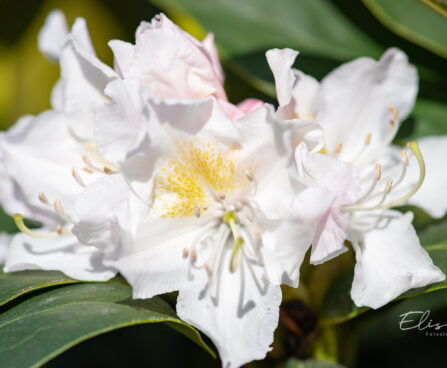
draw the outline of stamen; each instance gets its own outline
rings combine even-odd
[[[374,170],[375,170],[375,174],[370,187],[365,193],[365,194],[360,197],[356,202],[356,203],[360,203],[361,202],[370,196],[370,195],[374,190],[378,182],[381,178],[381,165],[378,163],[376,163]]]
[[[204,265],[204,267],[208,275],[208,277],[210,277],[211,278],[213,274],[213,272],[209,264],[206,262]]]
[[[376,180],[379,181],[380,181],[381,177],[381,165],[378,163],[377,162],[375,166],[376,176]]]
[[[226,196],[226,195],[222,193],[223,194],[219,194],[218,198],[221,200],[225,200]]]
[[[397,109],[393,106],[389,106],[388,108],[391,113],[392,117],[393,117],[394,121],[398,121],[399,119],[399,117]]]
[[[408,165],[409,167],[409,162],[405,150],[401,150],[400,155],[401,153],[402,167],[401,173],[397,181],[395,182],[394,187],[394,188],[396,187],[402,182],[406,175],[407,169]]]
[[[195,215],[198,219],[199,218],[201,214],[201,210],[200,205],[196,205],[198,206],[195,206],[193,211],[194,217]]]
[[[230,272],[233,273],[238,269],[241,263],[242,257],[242,250],[243,240],[241,237],[237,237],[234,242],[231,256],[230,261]]]
[[[88,167],[84,167],[83,170],[88,173],[91,174],[95,171],[93,170]]]
[[[104,167],[103,170],[104,173],[109,175],[117,173],[111,169],[107,167]]]
[[[82,178],[79,174],[75,168],[72,168],[72,175],[73,177],[76,181],[81,187],[85,187],[85,184]]]
[[[418,191],[422,184],[425,178],[425,163],[422,154],[416,141],[411,141],[407,145],[416,157],[419,167],[420,172],[418,180],[416,184],[407,194],[396,200],[387,204],[380,206],[379,209],[384,209],[394,207],[399,205],[405,202],[410,198]]]
[[[365,138],[365,140],[364,144],[361,148],[360,150],[354,158],[352,162],[354,162],[358,160],[363,154],[365,150],[370,144],[372,136],[372,134],[370,133],[368,133]]]
[[[24,224],[23,217],[21,214],[17,213],[13,215],[13,218],[18,229],[23,233],[32,237],[37,238],[54,238],[59,236],[60,235],[65,234],[70,232],[70,230],[68,229],[62,229],[59,225],[56,231],[57,232],[37,232],[30,229]]]
[[[191,253],[190,255],[192,264],[195,264],[197,260],[197,252],[195,248],[192,248]]]
[[[44,204],[49,204],[48,198],[46,196],[43,192],[39,192],[38,197],[39,200]]]
[[[54,203],[54,208],[59,217],[66,221],[67,222],[73,222],[73,221],[65,212],[59,199],[56,199]]]
[[[389,128],[390,132],[393,132],[395,128],[396,124],[394,120],[389,120]]]
[[[82,155],[82,159],[84,163],[85,163],[88,168],[94,171],[102,171],[97,167],[96,167],[86,155]]]
[[[376,205],[368,207],[364,206],[360,204],[360,205],[345,206],[344,208],[349,211],[364,211],[371,210],[380,209],[382,205],[385,201],[392,188],[392,181],[393,180],[389,179],[386,184],[386,186],[384,191],[380,200]]]
[[[343,143],[340,141],[339,141],[336,146],[336,154],[339,154],[343,146]]]
[[[185,247],[183,250],[183,259],[189,258],[188,257],[189,253],[188,248]]]

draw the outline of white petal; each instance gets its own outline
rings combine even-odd
[[[61,77],[63,82],[62,89],[63,110],[66,116],[67,121],[72,131],[78,137],[87,141],[93,139],[93,123],[97,109],[105,103],[106,99],[103,93],[105,87],[112,79],[116,78],[116,73],[110,68],[97,59],[91,43],[84,18],[78,18],[73,26],[69,39],[62,49],[60,56]]]
[[[426,211],[433,217],[438,218],[442,217],[446,214],[447,206],[447,194],[446,190],[447,184],[447,167],[445,158],[447,155],[447,136],[439,137],[425,137],[417,140],[425,162],[426,170],[425,180],[416,194],[407,202],[420,207]],[[414,185],[419,177],[419,169],[415,159],[412,159],[408,168],[407,180]]]
[[[114,67],[117,72],[123,80],[125,78],[125,74],[131,66],[132,60],[134,56],[134,46],[130,43],[119,40],[111,40],[108,44],[112,50],[114,55]]]
[[[25,270],[53,270],[60,271],[72,278],[87,281],[104,281],[113,277],[117,273],[111,268],[105,267],[102,261],[102,255],[96,248],[80,244],[74,236],[68,235],[47,239],[43,239],[33,238],[21,233],[14,236],[10,244],[9,250],[5,264],[5,272],[9,272]]]
[[[295,81],[295,74],[291,68],[298,54],[298,51],[286,48],[287,49],[272,49],[267,51],[266,55],[268,63],[274,75],[277,97],[279,104],[283,106],[288,104],[292,95],[292,91]]]
[[[138,200],[130,191],[128,186],[120,174],[114,175],[106,176],[89,185],[76,200],[75,210],[80,222],[76,223],[72,231],[82,244],[92,245],[108,253],[112,253],[119,247],[125,247],[130,240],[133,230],[132,226],[140,212],[147,214],[147,207],[142,204],[133,202]]]
[[[14,197],[19,200],[25,199],[27,204],[44,210],[48,208],[38,200],[38,193],[44,191],[51,203],[56,199],[62,200],[62,204],[71,205],[77,193],[81,192],[81,188],[72,177],[70,171],[72,167],[83,165],[81,156],[83,152],[82,146],[71,136],[67,128],[62,114],[51,111],[47,111],[32,119],[28,117],[20,120],[7,132],[0,144],[0,148],[3,153],[3,165],[6,172],[19,185],[20,191]],[[13,203],[7,207],[12,209]],[[50,207],[48,212],[53,212]]]
[[[38,35],[38,47],[41,52],[51,60],[55,61],[59,60],[61,49],[68,36],[68,30],[65,17],[62,11],[58,10],[52,10],[47,17],[43,26]]]
[[[412,213],[401,214],[395,211],[389,211],[374,229],[362,233],[356,232],[354,236],[361,242],[360,246],[355,247],[357,259],[351,293],[351,297],[357,306],[368,306],[376,309],[386,304],[407,290],[418,287],[422,287],[432,283],[445,280],[445,276],[433,263],[426,251],[421,247],[416,232],[411,224],[413,217]]]
[[[105,158],[112,162],[116,162],[123,161],[127,154],[137,142],[140,135],[144,134],[145,127],[143,125],[149,118],[149,110],[144,104],[144,92],[141,88],[138,80],[115,80],[108,84],[105,90],[105,94],[112,99],[110,103],[104,105],[98,110],[95,127],[95,139],[98,149]]]
[[[209,293],[203,293],[207,280],[206,275],[196,281],[195,287],[187,290],[180,290],[177,302],[177,313],[182,320],[195,326],[211,338],[219,352],[223,367],[228,368],[237,367],[254,360],[263,359],[268,351],[272,349],[268,346],[273,342],[273,334],[278,324],[279,310],[281,299],[281,287],[268,284],[261,290],[257,285],[255,279],[262,284],[262,268],[251,265],[253,273],[251,273],[246,262],[242,261],[240,268],[234,274],[223,268],[221,275],[217,305]],[[227,256],[224,261],[228,264],[231,252],[227,252]]]
[[[190,226],[189,221],[148,218],[141,222],[132,246],[126,248],[116,260],[107,261],[107,264],[117,268],[120,272],[132,286],[134,298],[143,299],[152,297],[163,293],[170,292],[186,287],[190,282],[188,278],[188,270],[189,260],[183,259],[183,249],[191,245],[199,232],[200,228]]]
[[[413,107],[418,87],[418,78],[416,69],[408,63],[408,58],[403,52],[397,49],[390,49],[383,54],[379,62],[369,58],[360,58],[345,64],[336,69],[322,80],[318,114],[315,121],[322,125],[326,135],[327,147],[330,153],[334,153],[338,142],[342,142],[343,146],[338,157],[347,161],[353,161],[364,145],[367,134],[371,134],[371,141],[369,147],[369,152],[373,152],[396,133],[397,129],[391,131],[388,123],[393,117],[388,108],[392,106],[398,111],[400,122],[406,118]]]

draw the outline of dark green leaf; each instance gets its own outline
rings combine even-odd
[[[0,315],[0,361],[7,362],[9,367],[37,367],[74,345],[92,337],[119,328],[139,324],[163,322],[178,330],[213,355],[212,351],[203,341],[200,335],[195,329],[178,319],[170,306],[162,299],[158,297],[145,300],[131,300],[131,287],[122,283],[112,281],[107,283],[88,283],[61,287],[32,297]]]
[[[217,42],[228,56],[244,55],[274,47],[292,47],[308,53],[343,60],[362,55],[378,56],[381,50],[376,44],[353,25],[329,0],[284,0],[280,1],[262,0],[219,0],[207,1],[185,0],[164,0],[154,2],[160,7],[172,12],[185,12],[191,16],[206,29],[215,32]]]
[[[412,116],[414,120],[414,128],[411,135],[411,139],[414,139],[431,135],[447,135],[447,104],[428,100],[418,100],[412,113]]]
[[[425,2],[420,0],[403,0],[399,1],[381,0],[363,0],[364,3],[376,17],[380,21],[387,27],[398,35],[443,57],[447,58],[447,14],[446,10],[436,11]]]
[[[36,290],[66,284],[78,283],[79,281],[72,279],[57,271],[25,271],[9,273],[5,273],[0,269],[0,306],[22,295]]]
[[[307,360],[305,361],[299,360],[295,358],[291,358],[286,362],[277,367],[280,368],[341,368],[345,367],[336,363],[323,361]]]

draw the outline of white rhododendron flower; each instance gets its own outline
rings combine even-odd
[[[320,152],[309,152],[305,144],[298,145],[295,152],[298,180],[309,186],[318,186],[326,189],[327,193],[323,200],[327,202],[327,214],[305,231],[305,236],[312,238],[311,264],[320,264],[346,251],[345,240],[349,240],[353,245],[357,260],[351,294],[355,303],[359,306],[381,307],[408,289],[419,287],[445,279],[445,275],[434,265],[426,252],[421,246],[412,224],[412,213],[402,214],[390,208],[410,202],[422,183],[425,175],[424,161],[416,141],[409,143],[408,149],[399,150],[391,144],[401,120],[405,119],[412,109],[416,95],[418,79],[416,69],[408,63],[406,55],[396,49],[389,49],[378,62],[366,57],[345,64],[333,71],[320,82],[291,67],[298,53],[289,49],[280,50],[275,49],[267,52],[267,58],[274,75],[280,106],[277,113],[281,118],[300,118],[320,124],[324,132],[324,146]],[[303,245],[290,250],[277,250],[284,254],[284,264],[292,276],[291,285],[297,284],[297,263],[290,259],[290,253],[302,261],[307,248]],[[295,213],[297,223],[308,215],[298,206]],[[412,151],[413,161],[407,157],[407,151]],[[414,174],[406,176],[409,165]],[[300,237],[300,228],[296,226],[296,234]]]
[[[138,81],[113,81],[105,90],[112,101],[98,114],[97,131],[98,149],[105,158],[119,162],[122,174],[105,177],[87,188],[76,203],[78,222],[72,230],[82,242],[102,247],[108,254],[106,264],[119,270],[132,286],[134,298],[147,298],[178,289],[177,313],[185,321],[203,330],[216,344],[225,367],[239,366],[254,359],[262,359],[269,349],[278,320],[278,309],[281,299],[280,285],[270,283],[271,263],[275,263],[273,236],[287,239],[280,225],[290,215],[291,203],[308,195],[316,201],[314,191],[303,191],[291,181],[289,173],[294,170],[291,144],[293,140],[303,140],[312,146],[318,142],[319,130],[317,125],[296,120],[283,124],[272,121],[273,115],[268,107],[263,107],[234,122],[224,112],[216,99],[210,98],[194,105],[174,105],[149,99],[144,87]]]
[[[23,233],[16,234],[10,242],[10,249],[4,268],[7,272],[28,269],[60,270],[72,277],[85,280],[106,280],[116,275],[115,271],[102,265],[101,255],[97,248],[82,245],[70,232],[72,219],[70,212],[76,197],[82,190],[83,186],[103,175],[105,171],[115,171],[117,166],[105,161],[98,155],[93,139],[93,122],[96,109],[106,101],[102,91],[114,75],[113,70],[96,60],[84,19],[77,19],[69,34],[62,14],[56,11],[50,14],[39,36],[39,45],[42,51],[54,60],[59,60],[61,76],[52,93],[52,109],[35,116],[24,116],[11,128],[0,136],[0,155],[2,174],[2,194],[0,199],[3,208],[13,216]],[[35,231],[29,230],[23,222],[23,216],[41,222],[44,228]],[[83,181],[76,167],[83,169],[86,177]]]

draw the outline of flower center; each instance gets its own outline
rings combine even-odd
[[[250,181],[245,173],[249,167],[239,159],[239,150],[225,147],[217,143],[196,139],[179,145],[175,155],[162,161],[156,177],[154,199],[152,207],[153,212],[163,218],[174,218],[191,217],[205,212],[210,209],[219,205],[223,200],[244,189]]]

